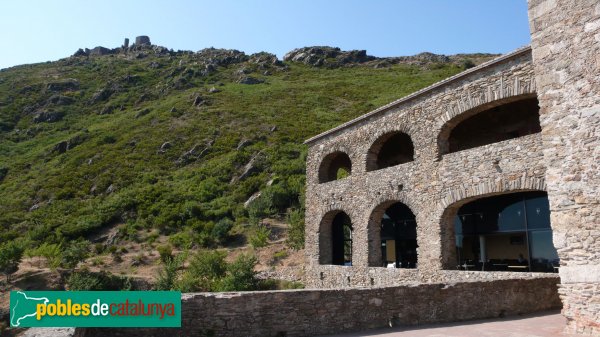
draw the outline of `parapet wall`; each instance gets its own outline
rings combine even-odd
[[[347,332],[392,326],[413,325],[497,317],[522,314],[559,308],[560,302],[557,292],[558,279],[554,274],[544,278],[491,281],[465,282],[445,284],[418,284],[384,288],[352,288],[348,289],[218,293],[190,293],[182,295],[182,329],[79,329],[76,335],[88,337],[103,336],[306,336]]]

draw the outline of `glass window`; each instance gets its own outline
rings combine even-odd
[[[532,271],[545,272],[553,272],[558,268],[559,262],[558,255],[552,241],[552,230],[539,230],[537,231],[531,231],[528,233],[529,237],[529,243],[531,254],[531,259]]]
[[[546,192],[523,192],[480,199],[463,205],[458,211],[454,221],[457,256],[459,268],[473,270],[497,270],[547,272],[557,272],[559,262],[557,253],[552,241],[552,232],[550,228],[549,205]]]
[[[527,219],[527,225],[529,229],[543,229],[550,228],[550,215],[548,198],[545,196],[539,196],[526,199]]]

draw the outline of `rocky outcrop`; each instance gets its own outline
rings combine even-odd
[[[214,142],[213,140],[207,142],[204,146],[198,144],[194,145],[191,149],[182,154],[175,162],[179,166],[184,166],[205,156],[209,152]]]
[[[367,55],[365,50],[361,50],[343,51],[339,48],[324,46],[318,46],[314,47],[307,47],[295,49],[285,54],[283,61],[300,62],[308,65],[320,67],[321,66],[338,67],[350,63],[362,63],[376,59],[375,57]]]
[[[201,50],[196,53],[196,58],[197,58],[203,61],[207,64],[212,64],[216,66],[227,66],[233,64],[240,63],[248,61],[249,57],[243,52],[236,50],[221,49],[211,48],[207,48]]]
[[[64,117],[64,113],[55,111],[40,111],[34,114],[33,121],[35,123],[50,122],[56,122],[60,120]]]
[[[317,46],[315,47],[307,47],[295,49],[289,52],[284,56],[283,60],[289,62],[298,62],[317,67],[326,67],[333,68],[358,64],[364,64],[376,67],[389,66],[395,64],[407,64],[422,65],[430,63],[445,63],[452,62],[451,57],[425,52],[413,56],[391,57],[385,57],[381,58],[368,55],[365,50],[359,50],[343,51],[339,48],[324,46]]]
[[[112,50],[101,46],[98,46],[89,51],[89,55],[92,56],[100,56],[112,54],[113,52]]]
[[[263,152],[259,152],[252,156],[249,162],[245,165],[241,174],[237,177],[233,177],[230,183],[235,183],[235,182],[244,180],[254,174],[263,171],[263,163],[265,158]]]
[[[82,134],[79,134],[67,140],[57,143],[53,148],[52,152],[58,153],[61,154],[67,151],[72,149],[77,146],[83,143],[86,139],[86,135]]]
[[[283,66],[283,62],[278,59],[276,55],[270,53],[264,52],[261,52],[250,55],[248,62],[250,63],[259,65],[259,67],[264,68],[266,68],[270,66]]]
[[[75,99],[72,98],[68,96],[58,95],[52,95],[46,102],[46,106],[50,105],[54,105],[59,106],[69,105],[75,102]]]
[[[65,80],[53,82],[48,83],[46,87],[46,91],[53,92],[57,92],[74,91],[79,89],[79,81],[75,79],[67,79]]]
[[[243,76],[238,79],[237,83],[251,85],[264,83],[264,80],[250,76]]]

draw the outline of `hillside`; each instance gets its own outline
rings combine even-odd
[[[271,218],[291,225],[287,246],[301,249],[303,237],[303,199],[306,147],[303,140],[472,66],[493,58],[488,54],[447,56],[425,53],[409,57],[377,58],[360,51],[345,52],[329,47],[300,48],[289,53],[283,61],[268,53],[248,55],[235,50],[205,49],[197,52],[175,51],[152,45],[140,45],[127,48],[80,50],[73,56],[53,62],[19,66],[0,71],[0,244],[15,242],[30,250],[44,243],[66,250],[78,244],[94,242],[93,253],[99,257],[121,251],[134,257],[167,244],[179,250],[226,247],[244,247],[264,234],[263,218]]]

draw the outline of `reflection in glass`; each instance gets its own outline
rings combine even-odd
[[[349,266],[352,265],[352,225],[349,217],[345,212],[340,212],[335,217],[332,223],[332,264],[337,265],[345,265]]]
[[[384,266],[388,266],[398,268],[416,268],[417,260],[416,220],[414,215],[410,209],[405,205],[400,203],[395,203],[386,210],[383,216],[381,224],[381,244]]]
[[[469,270],[521,271],[556,272],[558,267],[558,256],[552,242],[552,232],[550,228],[549,206],[546,192],[524,192],[485,198],[466,204],[459,209],[455,218],[455,239],[457,252],[458,268]]]

